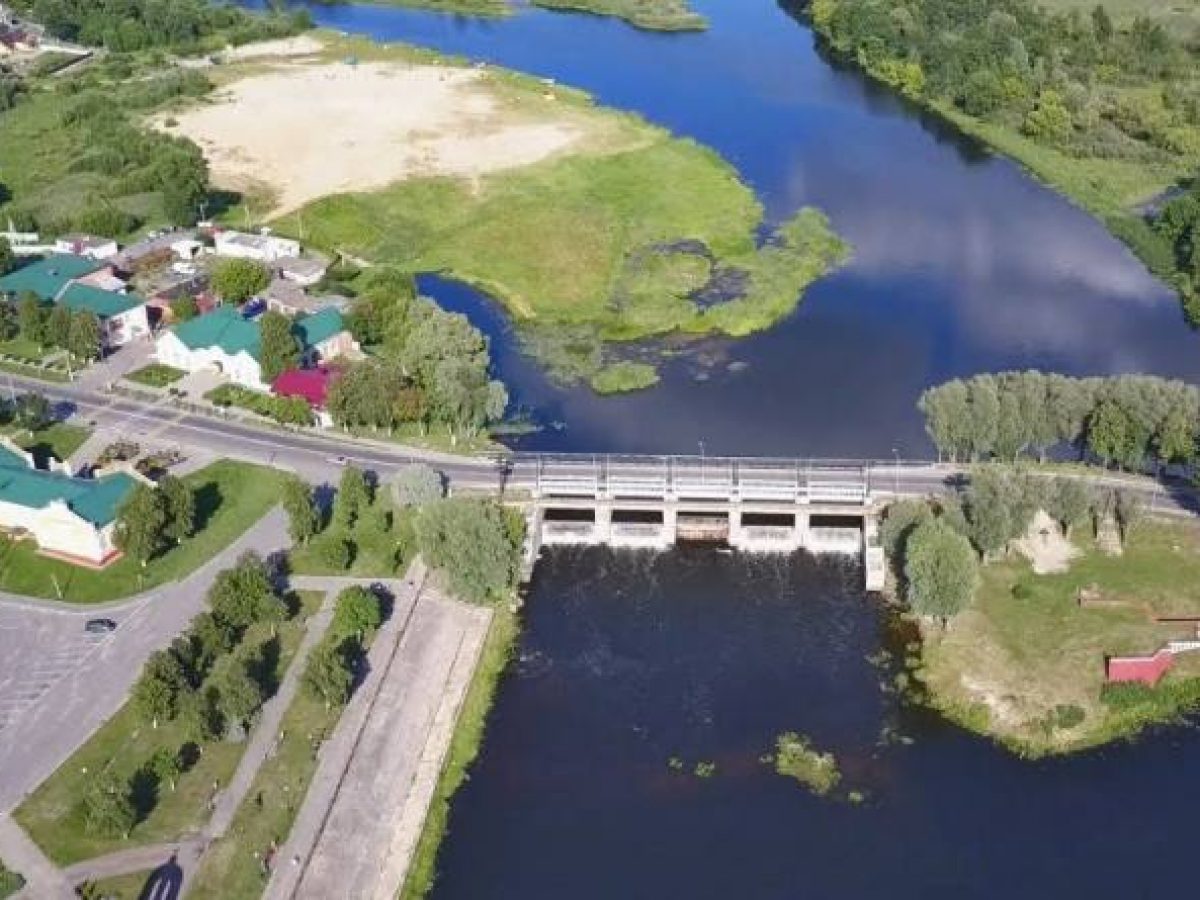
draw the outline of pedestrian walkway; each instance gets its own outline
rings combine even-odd
[[[25,887],[15,896],[31,900],[70,900],[75,897],[72,887],[63,874],[42,852],[9,815],[0,813],[0,857],[8,868],[21,874],[26,882]]]
[[[285,862],[274,871],[265,896],[271,900],[288,898],[392,900],[401,886],[433,797],[463,700],[472,678],[491,619],[490,611],[446,598],[422,580],[413,587],[411,601],[398,597],[394,633],[376,640],[368,680],[343,715],[333,736],[323,749],[318,770],[291,835],[279,854]]]

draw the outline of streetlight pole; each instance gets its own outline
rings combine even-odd
[[[700,451],[701,463],[701,479],[703,485],[706,481],[705,452],[705,444],[702,439],[698,441],[698,446]]]
[[[894,496],[899,497],[899,491],[900,456],[898,448],[893,447],[892,450],[895,460],[894,471]]]

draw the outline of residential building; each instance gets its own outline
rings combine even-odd
[[[115,279],[111,268],[91,258],[77,255],[59,254],[49,256],[14,271],[0,279],[0,295],[15,299],[30,292],[44,302],[64,305],[73,310],[90,310],[100,319],[102,344],[105,349],[116,348],[151,332],[144,301],[140,296],[96,287],[96,283],[112,283],[107,279]]]
[[[301,250],[299,242],[267,233],[251,234],[228,230],[214,232],[214,252],[221,256],[250,259],[268,263],[272,263],[282,259],[299,257]]]
[[[351,302],[346,298],[333,295],[312,296],[298,284],[276,276],[262,295],[268,308],[294,317],[313,314],[323,309],[332,308],[344,312]]]
[[[277,259],[273,265],[276,272],[279,277],[303,287],[309,287],[317,284],[323,279],[328,268],[327,261],[313,256],[298,256]]]
[[[272,385],[272,392],[281,397],[298,397],[306,401],[322,426],[328,427],[334,423],[326,411],[329,389],[340,374],[336,369],[324,366],[319,366],[308,369],[292,369],[279,376]]]
[[[75,233],[59,237],[55,242],[55,251],[62,254],[70,254],[98,260],[110,259],[118,254],[119,247],[116,241],[110,238],[100,237],[85,234]]]
[[[77,478],[62,470],[43,470],[36,468],[33,455],[0,437],[0,533],[12,539],[33,539],[42,553],[89,566],[104,566],[121,556],[113,537],[119,508],[140,481],[146,481],[132,472],[119,472],[96,478]]]
[[[261,335],[259,322],[246,319],[234,306],[222,305],[210,312],[176,326],[158,337],[156,353],[159,362],[190,372],[212,369],[228,377],[233,383],[252,389],[265,391],[270,388],[263,381],[260,363]],[[295,320],[296,333],[301,342],[305,365],[314,365],[359,350],[339,312],[331,309]]]

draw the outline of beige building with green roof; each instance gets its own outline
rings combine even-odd
[[[75,478],[61,465],[47,470],[37,469],[33,455],[0,436],[0,535],[13,540],[33,540],[42,553],[80,564],[97,567],[106,565],[121,556],[114,539],[117,515],[121,505],[139,482],[149,483],[132,471],[123,471],[96,478]]]

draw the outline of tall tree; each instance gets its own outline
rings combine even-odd
[[[1088,419],[1087,438],[1089,449],[1107,465],[1113,462],[1121,463],[1131,458],[1135,453],[1137,442],[1136,426],[1131,417],[1121,404],[1109,397],[1100,401]]]
[[[99,319],[93,312],[86,310],[78,310],[71,317],[66,347],[71,354],[79,359],[90,361],[98,359],[102,353],[102,332]]]
[[[253,260],[235,258],[222,260],[213,270],[211,282],[213,290],[224,300],[231,303],[241,303],[263,290],[270,284],[270,272],[264,265]]]
[[[158,650],[150,655],[131,691],[131,700],[134,709],[142,720],[150,723],[156,729],[159,722],[172,719],[177,715],[180,696],[188,689],[187,678],[178,657],[169,650]]]
[[[25,340],[42,347],[47,343],[47,311],[37,296],[31,293],[24,293],[18,301],[18,325],[20,336]]]
[[[347,661],[347,654],[343,648],[330,642],[325,642],[312,650],[303,678],[303,684],[312,696],[324,702],[327,709],[334,705],[340,705],[348,699],[353,681],[353,676]]]
[[[311,487],[297,476],[291,475],[284,482],[282,504],[289,520],[289,535],[294,543],[305,545],[320,531],[321,520],[320,511],[316,503]]]
[[[978,563],[970,545],[966,539],[936,519],[920,525],[914,530],[907,543],[904,569],[908,599],[914,611],[923,616],[940,620],[944,625],[971,603],[979,582]]]
[[[416,521],[417,542],[423,557],[429,564],[447,572],[453,590],[467,600],[478,603],[497,602],[507,599],[516,584],[522,541],[522,523],[496,502],[453,498],[424,507]]]
[[[88,833],[108,837],[126,837],[137,822],[136,810],[133,804],[129,782],[111,771],[100,771],[85,791],[82,802],[85,829]]]
[[[158,490],[161,494],[165,505],[166,513],[165,536],[178,545],[191,536],[195,532],[196,519],[195,494],[189,485],[177,477],[166,475],[158,484]]]
[[[301,343],[292,320],[282,313],[272,310],[263,315],[260,323],[261,337],[260,363],[263,379],[268,382],[272,382],[284,372],[299,367],[302,356]]]
[[[261,706],[264,699],[263,686],[255,679],[245,663],[239,660],[229,660],[230,664],[214,676],[217,699],[217,707],[225,726],[226,735],[238,737],[245,733],[252,718]]]
[[[333,517],[338,527],[345,530],[352,529],[359,516],[371,503],[371,493],[365,474],[359,469],[353,466],[347,466],[343,471],[334,502]]]
[[[372,590],[362,586],[353,586],[343,590],[337,598],[333,624],[338,632],[355,635],[361,641],[378,629],[384,619],[380,599]]]
[[[45,342],[57,348],[68,349],[71,329],[71,310],[64,305],[55,305],[50,311],[46,319],[45,328]]]
[[[138,485],[121,506],[118,512],[115,529],[115,540],[117,547],[144,566],[165,547],[167,538],[168,513],[165,499],[159,491],[146,485]]]
[[[0,276],[6,275],[15,268],[16,261],[16,257],[7,238],[0,236]],[[0,197],[3,197],[3,189],[0,185]],[[0,105],[0,109],[4,108]]]
[[[1046,494],[1046,511],[1060,523],[1065,535],[1069,537],[1074,526],[1086,519],[1095,502],[1094,494],[1087,484],[1078,479],[1068,478],[1060,478],[1055,480]]]

